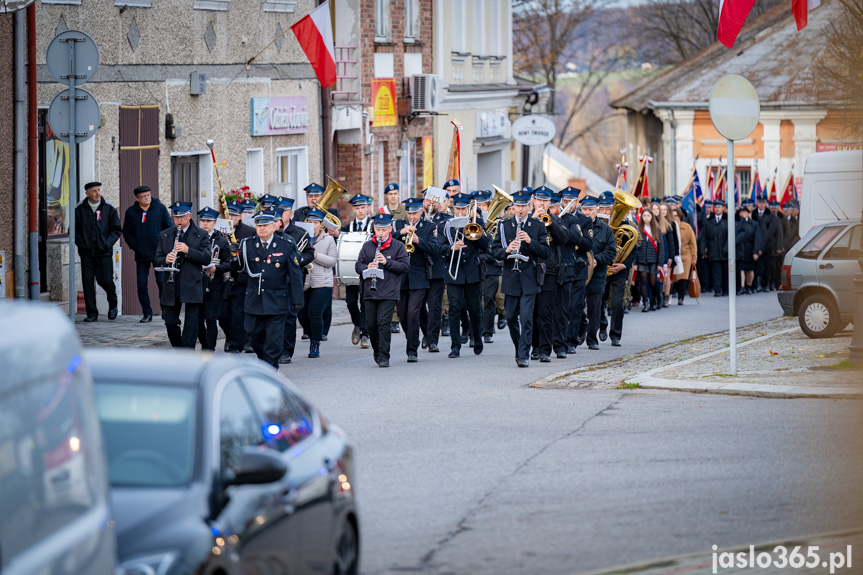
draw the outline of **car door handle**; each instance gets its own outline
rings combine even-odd
[[[826,264],[820,264],[819,267],[821,269],[831,269],[834,267],[833,264],[828,263]]]

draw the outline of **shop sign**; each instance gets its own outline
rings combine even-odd
[[[309,127],[309,116],[306,97],[269,97],[251,98],[251,136],[289,135],[294,134],[303,134],[307,132]]]
[[[433,148],[432,137],[428,136],[423,137],[423,187],[426,188],[433,185]]]
[[[394,78],[376,78],[371,80],[372,99],[374,110],[374,115],[373,126],[378,127],[393,126],[397,125],[396,86]]]
[[[523,116],[514,121],[512,125],[512,137],[521,144],[526,146],[546,144],[552,140],[557,132],[554,123],[550,119],[543,116],[535,115],[529,115]]]

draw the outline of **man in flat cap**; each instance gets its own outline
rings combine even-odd
[[[108,306],[108,318],[113,321],[118,315],[118,300],[114,283],[112,260],[113,246],[121,236],[122,230],[117,210],[101,196],[101,182],[90,182],[85,185],[86,198],[75,209],[75,243],[80,257],[84,297],[87,317],[84,322],[94,322],[98,320],[94,279],[107,294]]]
[[[150,186],[142,185],[134,189],[136,202],[126,210],[123,223],[123,237],[126,244],[135,254],[137,289],[138,297],[142,312],[140,323],[152,322],[153,311],[150,302],[149,287],[150,268],[155,266],[155,256],[159,236],[162,231],[173,227],[172,220],[167,208],[156,198],[152,197],[152,192]],[[163,272],[154,272],[160,298],[162,290],[164,277]]]

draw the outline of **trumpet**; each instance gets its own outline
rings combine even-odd
[[[412,231],[405,240],[405,249],[408,254],[413,254],[416,248],[414,244],[412,243],[415,236],[415,231]]]
[[[214,238],[211,242],[211,259],[210,264],[202,265],[202,269],[206,269],[210,267],[214,267],[220,265],[220,248],[216,243]],[[212,281],[214,277],[215,273],[208,273],[207,276],[210,281]],[[205,291],[208,293],[210,292],[209,284],[208,284]]]

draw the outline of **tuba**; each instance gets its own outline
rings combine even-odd
[[[499,224],[502,219],[501,215],[505,213],[507,206],[511,204],[513,200],[511,196],[498,187],[493,185],[495,193],[490,204],[485,225],[485,230],[493,238],[496,236]]]
[[[342,221],[337,217],[329,212],[330,207],[343,195],[348,194],[348,191],[334,179],[328,176],[328,183],[325,190],[320,199],[317,203],[316,207],[325,214],[326,219],[335,224],[338,228],[342,228]]]
[[[615,201],[614,202],[608,224],[614,232],[614,236],[617,247],[617,253],[613,263],[623,263],[635,247],[638,239],[638,232],[636,228],[629,224],[623,223],[626,216],[632,208],[636,208],[641,206],[640,200],[633,195],[620,189],[614,189],[613,193]],[[606,274],[611,275],[609,266]]]

